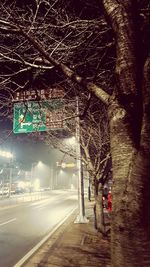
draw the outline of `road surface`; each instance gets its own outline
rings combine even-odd
[[[77,193],[69,191],[51,191],[47,197],[42,199],[35,200],[29,201],[29,197],[27,201],[10,202],[10,200],[5,202],[2,206],[0,202],[0,267],[13,267],[17,262],[49,233],[73,208],[77,207]]]

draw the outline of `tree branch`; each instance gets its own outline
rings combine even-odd
[[[95,84],[91,82],[85,81],[87,80],[83,78],[77,74],[71,69],[64,64],[60,62],[49,56],[49,52],[48,54],[42,47],[42,45],[33,38],[21,28],[19,27],[22,34],[41,54],[42,55],[54,66],[59,70],[67,77],[74,81],[96,95],[102,102],[108,105],[109,101],[110,95],[107,93],[105,91]]]

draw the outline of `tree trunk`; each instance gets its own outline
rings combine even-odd
[[[97,182],[95,185],[95,197],[94,214],[95,224],[95,228],[104,235],[108,234],[107,233],[106,223],[105,220],[103,206],[103,186],[99,183]]]
[[[113,173],[113,207],[112,216],[111,241],[112,267],[146,267],[150,266],[150,211],[149,205],[150,201],[150,181],[149,177],[150,171],[150,101],[149,96],[150,85],[148,81],[149,75],[147,75],[145,90],[142,98],[141,94],[143,77],[142,67],[139,57],[140,39],[136,36],[137,30],[135,21],[136,8],[137,2],[133,0],[103,0],[104,6],[109,17],[114,33],[116,41],[116,89],[109,105],[110,137]],[[147,73],[149,74],[149,68],[147,66]],[[143,110],[142,107],[142,101],[144,101]],[[146,66],[150,65],[149,60]]]
[[[126,116],[124,112],[115,104],[115,107],[112,103],[109,110],[110,120],[111,150],[112,154],[113,174],[114,183],[113,188],[113,206],[112,217],[111,240],[112,266],[117,267],[123,266],[126,267],[146,267],[150,266],[150,210],[149,206],[150,200],[150,181],[149,177],[150,169],[150,151],[147,144],[145,146],[145,138],[141,139],[141,146],[137,149],[136,149],[132,132],[132,128],[130,125],[130,121]],[[144,126],[143,132],[143,136],[148,129],[150,134],[150,126],[146,131]],[[149,141],[150,146],[150,138],[146,135]]]
[[[104,234],[105,232],[105,228],[104,219],[103,212],[102,199],[102,195],[100,194],[98,194],[95,198],[94,215],[95,213],[95,228],[99,231]]]

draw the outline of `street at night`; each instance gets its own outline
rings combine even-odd
[[[0,203],[0,241],[1,245],[0,254],[0,267],[12,267],[27,253],[35,246],[59,223],[77,206],[77,192],[73,191],[65,191],[57,190],[55,191],[49,191],[49,197],[47,193],[46,197],[38,200],[29,200],[30,196],[24,200],[22,195],[22,201],[17,200],[17,196],[15,202],[14,199],[7,201],[5,201],[5,205],[1,205],[2,200]]]
[[[27,267],[57,267],[150,267],[150,109],[150,0],[15,0],[0,0],[0,7],[0,267],[21,267],[24,259],[40,245],[45,239],[54,234],[57,241],[52,246],[48,243],[46,250],[48,254],[43,257],[38,255],[36,259],[30,258],[32,264],[28,265],[29,261],[24,262]],[[64,232],[64,240],[61,234],[58,239],[56,225],[63,221],[66,216],[66,220],[59,228],[64,228],[68,221],[68,227]],[[78,216],[75,212],[68,214],[77,206]],[[86,210],[90,211],[87,217]]]

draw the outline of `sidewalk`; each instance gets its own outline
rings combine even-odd
[[[89,223],[85,224],[75,224],[74,221],[77,215],[77,210],[56,230],[48,240],[23,266],[26,267],[73,267],[78,267],[82,266],[87,267],[110,267],[110,252],[109,241],[103,238],[101,234],[97,232],[94,228],[93,207],[93,202],[86,202],[86,217],[89,219]]]

